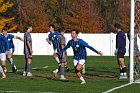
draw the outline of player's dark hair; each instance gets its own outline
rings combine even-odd
[[[25,28],[25,30],[27,30],[31,27],[33,26],[31,25],[27,25]]]
[[[59,33],[64,32],[65,32],[65,29],[61,28],[59,28],[58,31]]]
[[[115,23],[114,26],[116,28],[121,28],[121,25],[119,23]]]
[[[50,24],[49,27],[51,27],[55,29],[55,25],[54,24]]]
[[[2,32],[5,31],[9,30],[7,29],[9,28],[5,27],[2,29]]]
[[[74,31],[75,31],[78,36],[79,32],[79,31],[75,29],[72,29],[71,32]]]

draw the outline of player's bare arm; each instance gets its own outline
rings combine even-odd
[[[29,41],[27,41],[27,44],[30,50],[31,55],[33,52],[32,48]]]
[[[46,37],[46,41],[51,45],[52,42],[47,38]]]
[[[16,39],[18,39],[22,41],[23,42],[25,41],[20,37],[16,36]]]
[[[98,54],[101,56],[104,54],[100,51],[98,51]]]

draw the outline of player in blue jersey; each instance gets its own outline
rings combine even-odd
[[[12,67],[12,71],[15,73],[17,69],[12,57],[13,53],[14,53],[15,45],[14,47],[13,39],[18,39],[22,41],[25,41],[20,37],[10,34],[7,33],[7,28],[3,28],[2,31],[2,33],[8,41],[9,45],[9,51],[6,52],[8,62],[10,63]]]
[[[115,55],[117,55],[117,61],[119,66],[120,72],[120,78],[119,76],[120,79],[127,78],[126,67],[125,63],[124,56],[126,52],[126,36],[122,29],[121,28],[120,24],[116,23],[115,22],[114,27],[117,33],[116,38],[116,46]]]
[[[9,51],[9,44],[6,38],[1,34],[0,35],[0,58],[2,66],[2,68],[0,65],[0,73],[2,74],[2,78],[1,79],[7,78],[6,77],[6,76],[4,72],[6,72],[6,65],[5,60],[6,62],[6,56],[5,52],[8,51]]]
[[[65,47],[60,51],[59,50],[58,55],[60,55],[69,48],[72,47],[74,54],[73,59],[75,70],[76,75],[77,75],[82,82],[81,83],[81,84],[85,84],[86,82],[81,73],[82,68],[83,70],[83,65],[85,64],[86,56],[87,56],[86,47],[100,55],[102,55],[104,54],[100,51],[98,51],[92,47],[87,44],[84,40],[77,38],[78,34],[78,31],[77,30],[73,30],[72,29],[71,34],[72,39],[70,40],[69,41]]]
[[[58,43],[58,36],[61,34],[57,31],[55,31],[55,25],[51,24],[50,26],[49,24],[50,32],[48,35],[48,39],[47,37],[46,40],[51,46],[52,43],[54,52],[53,55],[54,59],[56,60],[59,66],[60,66],[60,61],[58,57],[56,56]],[[52,72],[56,74],[59,70],[60,69],[58,69],[57,69]],[[58,66],[58,68],[59,68],[59,67]]]
[[[57,50],[58,46],[58,38],[60,34],[58,31],[55,31],[55,25],[51,24],[50,26],[49,24],[50,29],[50,33],[49,34],[47,39],[46,37],[46,40],[50,45],[53,44],[53,49],[54,51],[53,56],[54,58],[57,62],[59,66],[58,69],[54,70],[53,72],[55,75],[56,76],[58,71],[61,69],[59,69],[61,64],[60,65],[60,60],[56,53],[57,53],[58,49]]]

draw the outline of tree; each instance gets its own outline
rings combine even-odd
[[[14,20],[14,17],[7,16],[3,15],[8,9],[9,8],[10,8],[14,5],[10,0],[6,1],[4,0],[0,0],[0,30],[4,29],[3,28],[3,27],[8,26],[8,30],[9,32],[16,29],[17,26],[13,26],[13,24],[11,24],[11,21]]]

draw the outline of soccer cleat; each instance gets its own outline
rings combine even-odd
[[[60,80],[69,80],[64,77],[61,77]]]
[[[86,82],[87,81],[82,81],[81,84],[85,84]]]
[[[1,79],[5,79],[6,77],[6,75],[4,73],[3,76],[2,75]]]
[[[123,75],[123,78],[126,79],[128,78],[127,75]]]
[[[29,71],[27,74],[27,77],[31,77],[32,75],[31,71],[30,73]]]
[[[23,72],[23,76],[26,76],[26,72]]]
[[[120,75],[119,79],[127,79],[127,75]]]
[[[15,73],[16,73],[17,69],[14,67],[12,67],[12,72]]]
[[[55,77],[57,77],[58,69],[57,69],[53,71]]]

